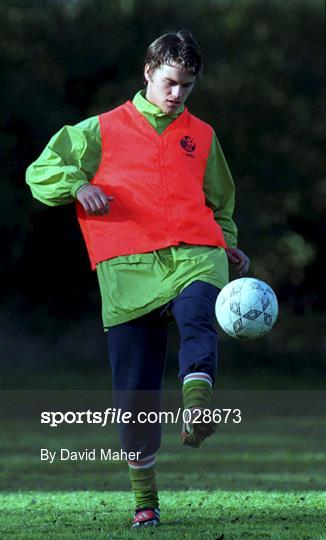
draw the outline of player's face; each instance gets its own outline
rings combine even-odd
[[[166,114],[174,114],[184,103],[192,91],[195,81],[195,76],[184,71],[177,64],[173,63],[170,65],[164,64],[151,72],[146,64],[144,74],[147,82],[146,99],[160,108]]]

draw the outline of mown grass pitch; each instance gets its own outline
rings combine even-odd
[[[1,497],[3,511],[2,524],[2,538],[33,539],[42,540],[46,538],[66,539],[73,538],[85,540],[92,539],[132,539],[136,537],[168,539],[224,539],[243,538],[303,540],[325,538],[325,508],[322,494],[314,492],[287,492],[243,491],[239,492],[221,491],[162,491],[161,496],[161,504],[163,511],[162,523],[159,528],[139,531],[133,531],[129,529],[130,512],[133,502],[130,494],[121,491],[107,492],[90,491],[84,492],[47,492],[32,491],[24,493],[6,494]]]
[[[161,526],[156,529],[132,531],[130,525],[134,506],[124,462],[55,462],[51,464],[40,461],[40,448],[57,449],[111,448],[115,450],[120,449],[115,427],[106,430],[93,426],[70,426],[51,428],[40,425],[39,419],[28,414],[23,422],[21,415],[6,419],[1,437],[2,451],[0,504],[2,509],[0,521],[0,539],[98,539],[131,539],[141,537],[229,540],[237,538],[307,540],[326,539],[325,454],[325,423],[322,415],[272,416],[264,413],[256,417],[247,416],[241,424],[220,425],[216,433],[199,449],[183,448],[179,441],[180,425],[165,425],[162,447],[158,457],[157,466],[161,505]],[[57,409],[65,409],[62,403]]]

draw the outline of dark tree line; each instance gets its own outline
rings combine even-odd
[[[325,350],[321,323],[325,318],[326,297],[325,272],[321,262],[325,232],[326,184],[322,141],[325,133],[324,68],[324,3],[320,0],[305,1],[241,0],[237,2],[213,0],[159,0],[41,1],[1,2],[0,9],[0,83],[1,211],[1,259],[2,331],[12,337],[23,330],[21,352],[29,350],[29,336],[39,336],[56,346],[56,339],[93,320],[96,327],[100,328],[100,308],[96,277],[91,272],[72,206],[48,208],[33,200],[24,182],[25,169],[39,154],[53,133],[62,127],[116,106],[132,96],[143,85],[142,68],[147,45],[158,35],[169,29],[190,28],[200,43],[204,58],[205,74],[189,101],[190,110],[214,125],[237,186],[236,220],[240,231],[239,245],[252,257],[251,274],[270,283],[277,293],[281,304],[281,325],[267,340],[270,357],[277,366],[273,351],[294,365],[294,359],[307,353],[302,338],[302,331],[314,336],[312,347],[315,351],[313,363],[319,366]],[[253,344],[251,353],[256,360],[260,349]],[[277,341],[282,338],[284,347],[278,351]],[[241,364],[232,357],[231,365]]]

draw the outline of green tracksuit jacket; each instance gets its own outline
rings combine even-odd
[[[224,249],[211,246],[197,246],[180,244],[152,252],[115,257],[97,264],[96,268],[102,300],[102,316],[104,329],[139,317],[168,302],[180,294],[183,288],[196,280],[202,280],[221,288],[228,282],[228,262]],[[94,177],[101,159],[101,137],[98,116],[88,119],[74,126],[66,126],[53,136],[39,158],[27,168],[26,179],[35,198],[48,205],[55,206],[74,202],[78,189]],[[227,244],[231,247],[237,247],[237,229],[232,217],[234,206],[234,184],[220,145],[214,133],[206,168],[203,187],[207,205],[213,210],[215,218],[222,228]],[[134,97],[133,104],[160,134],[183,110],[182,106],[174,116],[167,116],[156,106],[145,99],[145,91],[140,91]]]

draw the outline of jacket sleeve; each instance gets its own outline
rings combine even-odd
[[[214,217],[216,221],[222,228],[226,243],[230,247],[237,247],[237,227],[232,218],[234,209],[235,199],[235,186],[221,147],[215,133],[214,132],[210,152],[206,167],[203,187],[206,199],[206,205],[212,209],[214,213]]]
[[[67,204],[73,202],[79,188],[93,178],[98,168],[101,158],[101,138],[98,117],[95,116],[73,126],[65,126],[53,136],[39,157],[26,170],[26,181],[32,192],[33,197],[41,202],[50,206],[55,206]]]

